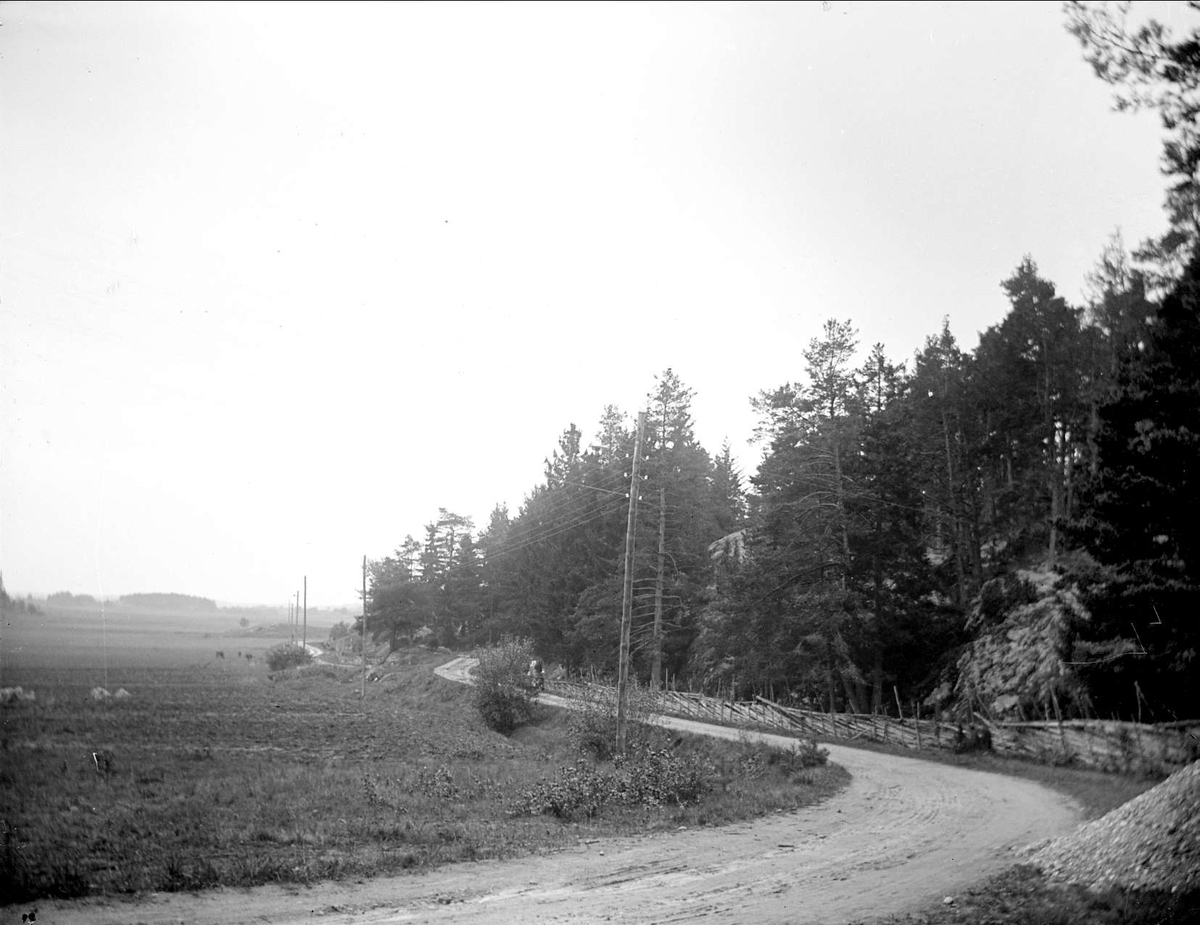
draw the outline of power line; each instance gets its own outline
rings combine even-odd
[[[567,533],[576,528],[616,512],[618,508],[611,506],[601,508],[588,516],[557,524],[554,528],[536,533],[524,539],[520,542],[494,551],[488,551],[485,555],[485,559],[497,558],[514,553],[539,545],[549,539]]]

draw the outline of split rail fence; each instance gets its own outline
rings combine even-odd
[[[773,731],[815,739],[880,742],[917,750],[932,749],[959,750],[979,741],[984,731],[994,753],[1047,763],[1070,764],[1108,771],[1166,774],[1200,758],[1200,720],[1153,724],[1095,720],[1073,720],[1038,722],[993,722],[978,714],[967,724],[942,719],[897,718],[881,714],[825,713],[791,708],[758,696],[752,701],[732,701],[679,691],[661,691],[653,694],[654,712],[729,725]],[[585,682],[554,681],[549,689],[563,696],[579,698],[616,697],[616,688]]]

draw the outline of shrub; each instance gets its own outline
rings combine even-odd
[[[484,722],[491,729],[506,734],[529,720],[532,715],[533,693],[527,682],[528,667],[533,658],[532,644],[529,640],[505,635],[500,642],[479,652],[471,700]]]
[[[794,743],[789,749],[781,751],[775,751],[772,757],[779,762],[788,774],[801,770],[825,765],[828,761],[829,753],[827,749],[820,747],[814,739],[801,739]]]
[[[955,738],[954,751],[958,753],[984,752],[992,750],[992,740],[990,731],[986,727],[972,724],[965,728],[960,726],[957,730]]]
[[[668,749],[647,747],[615,762],[618,771],[616,792],[623,803],[657,808],[665,805],[682,806],[698,803],[711,788],[708,782],[710,774],[697,758],[676,755]]]
[[[275,671],[298,667],[312,662],[312,656],[304,646],[294,643],[283,643],[268,650],[265,656],[269,669]]]
[[[697,758],[679,756],[664,748],[644,747],[616,760],[613,773],[602,773],[585,758],[579,758],[573,766],[560,768],[554,777],[540,782],[520,795],[511,811],[513,815],[550,815],[563,820],[594,817],[608,804],[657,808],[665,806],[683,806],[698,803],[711,788],[709,770]]]
[[[513,815],[539,815],[548,814],[560,819],[568,820],[579,817],[592,818],[612,798],[614,791],[612,776],[601,774],[584,759],[579,759],[574,766],[559,769],[555,777],[540,782],[520,795],[511,811]]]

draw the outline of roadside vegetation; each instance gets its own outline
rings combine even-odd
[[[232,656],[217,659],[202,641],[195,650],[130,666],[108,665],[107,670],[131,695],[123,700],[91,700],[100,654],[82,649],[37,669],[6,668],[6,683],[20,684],[38,696],[0,708],[0,905],[37,899],[316,881],[421,870],[449,862],[540,854],[590,839],[725,823],[817,802],[845,786],[849,775],[830,764],[805,767],[756,745],[675,737],[645,738],[646,765],[664,773],[631,775],[629,767],[582,752],[566,711],[539,708],[508,736],[489,730],[472,707],[472,690],[437,679],[431,671],[447,654],[416,649],[395,653],[360,700],[361,674],[356,668],[314,664],[269,675],[261,664]],[[584,767],[600,784],[582,802],[567,798],[566,772]],[[690,792],[674,785],[676,770],[695,771]]]
[[[288,642],[280,644],[267,651],[265,657],[268,668],[273,671],[281,671],[291,668],[296,668],[308,664],[312,661],[312,655],[303,645],[293,642]]]
[[[940,903],[918,913],[872,920],[873,925],[1187,925],[1200,921],[1200,895],[1171,893],[1166,891],[1133,891],[1116,889],[1094,892],[1075,885],[1053,882],[1031,867],[1021,864],[956,897],[952,903]]]

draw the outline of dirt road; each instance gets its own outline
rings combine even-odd
[[[288,925],[314,921],[367,925],[391,923],[583,923],[598,922],[843,923],[906,910],[940,899],[1013,863],[1012,850],[1071,830],[1078,821],[1078,810],[1063,796],[1029,781],[830,745],[830,758],[850,770],[854,780],[844,792],[815,807],[736,826],[599,842],[547,856],[514,861],[462,864],[417,875],[295,889],[271,888],[186,895],[160,895],[134,903],[40,904],[38,921],[64,925],[139,922],[149,925],[253,922]],[[738,731],[684,720],[664,719],[671,727],[736,738]],[[438,669],[443,678],[462,679],[469,665],[460,659]],[[787,745],[791,740],[764,734],[763,739]]]

